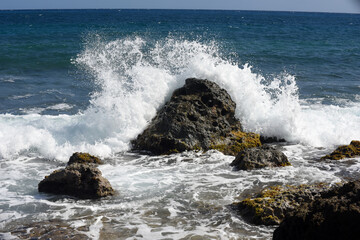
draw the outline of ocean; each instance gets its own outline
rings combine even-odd
[[[251,225],[230,211],[228,205],[265,187],[277,184],[296,184],[322,182],[334,183],[346,179],[359,178],[360,158],[335,162],[322,162],[318,159],[338,146],[360,138],[360,14],[241,11],[180,10],[37,10],[17,11],[0,11],[0,183],[0,239],[17,239],[19,230],[30,231],[34,224],[54,221],[63,223],[90,239],[271,239],[274,227]],[[234,172],[228,165],[234,158],[215,151],[179,153],[167,156],[151,156],[130,151],[130,141],[140,134],[177,87],[181,87],[188,77],[204,78],[215,82],[228,91],[237,105],[236,116],[242,123],[245,130],[286,139],[286,143],[277,146],[287,155],[292,166],[282,168]],[[101,200],[83,200],[37,193],[37,183],[54,170],[64,167],[73,152],[88,152],[103,158],[106,164],[99,167],[119,195]]]

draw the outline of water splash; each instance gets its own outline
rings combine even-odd
[[[183,85],[186,78],[190,77],[205,78],[214,81],[227,90],[237,105],[236,115],[241,121],[245,129],[270,136],[277,136],[296,142],[314,146],[328,146],[347,143],[360,136],[360,104],[340,106],[312,104],[299,101],[299,94],[294,76],[284,73],[269,79],[253,72],[251,66],[247,64],[240,66],[236,62],[226,59],[215,42],[204,43],[169,37],[158,41],[151,41],[138,37],[133,37],[108,41],[96,35],[89,38],[84,49],[72,62],[86,73],[97,87],[92,94],[89,108],[83,112],[73,115],[52,116],[36,114],[20,115],[22,116],[5,114],[0,116],[0,157],[9,158],[22,154],[36,152],[45,157],[59,159],[65,161],[74,151],[86,151],[106,158],[117,152],[129,150],[129,141],[142,131],[175,89]]]

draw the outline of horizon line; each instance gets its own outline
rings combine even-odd
[[[194,9],[186,8],[183,9],[179,8],[129,8],[28,8],[20,9],[13,8],[15,9],[0,9],[0,11],[34,11],[38,10],[43,11],[50,10],[175,10],[204,11],[236,11],[269,12],[283,12],[304,13],[317,13],[338,14],[360,14],[360,12],[334,12],[320,11],[316,11],[294,10],[255,10],[233,9],[206,9],[198,8]]]

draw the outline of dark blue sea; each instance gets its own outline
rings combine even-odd
[[[254,226],[237,217],[226,208],[237,196],[270,185],[341,181],[344,177],[357,177],[360,167],[360,159],[328,164],[317,161],[335,147],[360,138],[360,14],[348,14],[285,12],[186,10],[30,10],[26,11],[0,11],[0,182],[0,238],[17,239],[16,227],[54,220],[66,223],[75,232],[86,235],[90,239],[240,239],[245,238],[270,239],[274,228]],[[204,153],[189,152],[167,156],[154,157],[128,152],[131,140],[141,133],[175,89],[183,85],[188,77],[204,78],[214,81],[227,90],[237,105],[236,114],[246,130],[286,139],[287,143],[281,146],[293,166],[277,170],[269,169],[250,172],[232,172],[228,165],[234,158],[215,151]],[[116,197],[97,202],[49,196],[37,193],[37,183],[52,171],[65,165],[72,152],[88,152],[105,159],[106,164],[99,168],[119,193]]]

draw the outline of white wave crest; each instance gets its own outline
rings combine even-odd
[[[246,64],[241,66],[222,57],[215,41],[206,44],[195,41],[169,38],[155,42],[147,41],[139,37],[119,39],[114,41],[107,41],[97,36],[86,43],[85,49],[72,62],[88,73],[98,88],[92,95],[90,107],[86,111],[73,115],[50,116],[35,114],[17,116],[6,114],[0,116],[0,156],[6,159],[25,152],[35,151],[46,157],[66,160],[74,151],[85,151],[104,157],[110,156],[116,152],[128,150],[130,141],[142,131],[175,89],[184,84],[184,80],[189,77],[205,78],[214,81],[227,90],[237,105],[236,115],[241,121],[245,129],[270,136],[277,136],[293,141],[314,146],[327,146],[346,143],[360,136],[360,109],[358,105],[342,107],[300,103],[298,90],[294,76],[284,73],[269,80],[253,72],[251,66]]]

